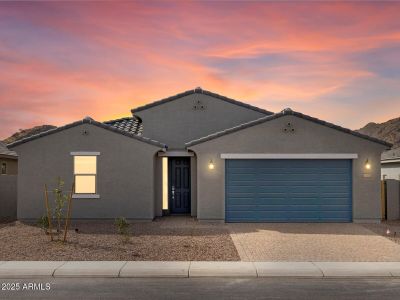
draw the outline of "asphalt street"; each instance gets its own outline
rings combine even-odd
[[[217,299],[339,299],[400,299],[400,279],[373,278],[363,279],[359,278],[339,279],[274,278],[235,279],[223,278],[203,278],[163,279],[97,278],[84,279],[80,278],[45,278],[41,279],[0,279],[1,286],[0,299],[131,299],[200,299],[204,300]]]

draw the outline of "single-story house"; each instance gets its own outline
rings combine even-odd
[[[0,141],[0,220],[7,219],[16,219],[17,203],[17,181],[18,161],[18,157],[16,152],[9,150],[4,142]]]
[[[9,150],[4,142],[0,141],[0,176],[3,175],[16,175],[18,170],[18,157],[15,151],[13,151]]]
[[[216,220],[231,222],[377,222],[381,219],[380,194],[380,158],[383,151],[391,147],[388,143],[288,109],[275,113],[201,89],[197,88],[131,110],[132,117],[102,122],[87,118],[8,145],[19,154],[18,203],[18,219],[36,219],[44,213],[43,196],[43,185],[55,183],[55,178],[61,176],[69,187],[75,181],[75,188],[72,218],[104,219],[122,216],[131,219],[151,220],[161,215],[190,214],[200,220]]]
[[[393,149],[383,152],[381,156],[381,175],[382,179],[393,179],[400,180],[400,148],[396,148],[398,149]]]

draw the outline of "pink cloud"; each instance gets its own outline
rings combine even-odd
[[[275,111],[288,106],[354,128],[362,126],[364,122],[398,116],[400,111],[381,111],[379,101],[394,101],[400,90],[389,78],[383,78],[362,59],[355,60],[354,56],[370,51],[396,47],[400,47],[400,5],[396,3],[237,3],[166,2],[74,3],[0,3],[0,58],[0,137],[5,137],[19,128],[46,123],[61,125],[89,115],[100,120],[127,115],[133,107],[198,86]],[[351,113],[376,109],[380,114],[355,117]],[[360,94],[360,82],[367,82],[375,89]],[[397,58],[389,56],[383,63],[390,65]],[[360,106],[360,100],[365,98],[365,105]],[[324,108],[329,106],[329,116]],[[376,94],[376,102],[370,98]],[[380,90],[389,91],[379,95]]]

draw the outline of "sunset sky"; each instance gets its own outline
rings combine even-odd
[[[99,121],[130,115],[131,108],[199,86],[205,89],[276,112],[286,107],[353,129],[361,127],[370,121],[381,122],[400,116],[400,3],[327,3],[195,2],[164,2],[40,3],[0,2],[0,140],[20,129],[43,124],[63,125],[90,116]]]

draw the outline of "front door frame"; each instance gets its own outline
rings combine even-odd
[[[168,157],[168,214],[179,215],[190,215],[191,213],[191,204],[192,206],[191,199],[191,167],[191,159],[192,158],[184,156],[186,157]],[[184,212],[174,212],[173,209],[173,197],[172,192],[173,174],[173,161],[178,160],[178,159],[185,160],[187,160],[189,169],[188,172],[188,181],[189,185],[188,198],[188,207],[186,211]]]

